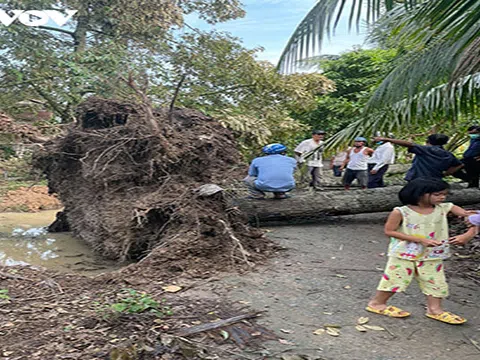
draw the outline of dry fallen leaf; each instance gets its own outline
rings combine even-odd
[[[287,340],[283,339],[279,339],[279,341],[281,344],[288,345],[295,345],[295,344]]]
[[[354,328],[360,332],[367,332],[367,328],[361,325],[358,325]]]
[[[282,355],[281,360],[309,360],[310,358],[305,356],[305,355],[287,354],[286,355]]]
[[[330,327],[327,327],[326,329],[326,333],[331,336],[337,337],[340,336],[340,331],[338,329]]]
[[[370,330],[377,331],[383,331],[386,330],[382,327],[374,325],[362,325],[366,328]]]
[[[179,292],[179,291],[183,289],[179,286],[175,285],[172,285],[161,288],[166,292],[173,293]]]
[[[147,345],[144,345],[142,346],[144,351],[149,352],[154,352],[155,350],[155,348],[153,348]]]
[[[325,329],[321,328],[316,330],[312,333],[316,335],[321,335],[325,333]]]
[[[361,317],[357,320],[357,324],[362,325],[363,325],[369,322],[369,318],[367,317]]]

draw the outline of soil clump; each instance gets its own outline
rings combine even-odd
[[[16,211],[33,212],[37,212],[43,210],[51,210],[58,209],[63,206],[56,196],[48,193],[48,187],[41,185],[35,185],[30,187],[21,187],[15,190],[8,191],[7,193],[0,198],[0,212]]]

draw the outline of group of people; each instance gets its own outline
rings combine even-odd
[[[390,214],[385,225],[385,235],[389,237],[388,260],[378,286],[375,296],[369,301],[366,310],[372,313],[395,318],[404,318],[412,315],[409,312],[386,303],[394,294],[405,291],[415,278],[427,300],[426,317],[449,324],[458,325],[465,323],[466,319],[443,309],[442,300],[450,294],[445,275],[444,260],[450,257],[450,245],[464,245],[480,232],[480,214],[475,211],[469,211],[445,201],[448,193],[449,184],[441,179],[446,175],[452,175],[467,181],[470,187],[478,188],[480,168],[480,126],[473,126],[468,129],[470,144],[461,161],[443,147],[448,143],[448,136],[441,134],[429,135],[425,146],[406,141],[390,138],[378,137],[374,139],[378,147],[374,150],[367,147],[367,140],[361,136],[355,139],[353,147],[337,155],[332,159],[331,166],[336,176],[340,176],[345,168],[343,178],[347,190],[356,178],[362,188],[383,186],[383,174],[394,161],[395,155],[393,145],[406,146],[409,152],[416,155],[406,176],[408,183],[399,193],[399,198],[403,206],[396,207]],[[264,147],[263,151],[267,156],[254,159],[250,167],[247,183],[249,187],[251,196],[257,199],[264,198],[266,192],[273,192],[276,199],[285,198],[287,192],[295,186],[293,173],[298,163],[307,162],[308,171],[312,178],[310,185],[315,188],[319,186],[322,173],[322,156],[325,133],[321,131],[314,131],[311,139],[303,141],[295,150],[296,159],[285,156],[287,148],[281,144],[271,144]],[[448,214],[466,218],[468,230],[459,236],[450,237],[448,227]]]
[[[356,137],[352,147],[340,152],[331,159],[330,166],[335,177],[343,176],[344,189],[349,190],[355,179],[362,189],[384,187],[384,176],[390,165],[395,162],[395,150],[393,145],[406,147],[410,153],[415,155],[412,164],[405,177],[408,182],[420,177],[428,177],[440,179],[447,175],[451,175],[468,182],[469,187],[479,187],[480,169],[480,126],[474,125],[467,130],[470,141],[468,149],[464,152],[462,160],[459,160],[450,152],[443,147],[448,143],[449,137],[443,134],[435,134],[429,135],[425,145],[419,145],[408,141],[383,137],[377,137],[373,139],[377,146],[375,150],[367,146],[367,139],[363,137]],[[278,143],[266,145],[263,149],[265,156],[254,159],[250,166],[249,173],[245,181],[249,189],[249,197],[256,199],[264,199],[266,192],[272,192],[275,199],[282,199],[288,197],[286,193],[295,188],[294,172],[298,165],[306,163],[310,179],[310,186],[316,190],[322,190],[321,185],[323,174],[323,159],[325,132],[321,130],[313,130],[311,139],[303,140],[294,150],[295,158],[286,156],[287,147]]]

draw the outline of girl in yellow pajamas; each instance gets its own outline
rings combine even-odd
[[[447,195],[449,185],[441,180],[430,178],[417,178],[404,187],[399,194],[400,200],[404,206],[395,208],[391,213],[385,225],[385,233],[390,239],[388,254],[389,259],[375,296],[368,304],[367,311],[388,316],[402,318],[411,314],[396,307],[387,305],[387,300],[396,293],[405,291],[414,277],[427,298],[427,317],[451,324],[461,324],[467,322],[464,318],[442,310],[442,299],[448,296],[448,285],[445,276],[443,260],[450,256],[449,244],[463,245],[475,236],[477,232],[477,227],[472,227],[465,233],[453,238],[449,238],[447,217],[448,213],[464,217],[471,215],[471,213],[451,203],[443,203]]]

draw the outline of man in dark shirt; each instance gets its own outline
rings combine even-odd
[[[475,125],[468,128],[468,134],[470,138],[470,144],[468,148],[463,155],[462,161],[464,165],[464,169],[466,173],[466,179],[468,182],[468,187],[479,187],[480,173],[480,161],[476,159],[480,157],[480,126]]]
[[[441,179],[444,176],[452,173],[458,170],[462,167],[462,163],[451,153],[444,149],[443,147],[449,140],[448,136],[441,134],[433,134],[427,137],[427,145],[419,145],[408,141],[385,138],[375,138],[375,141],[383,141],[402,146],[407,147],[408,151],[416,155],[409,170],[404,180],[410,181],[420,177],[428,177]]]

